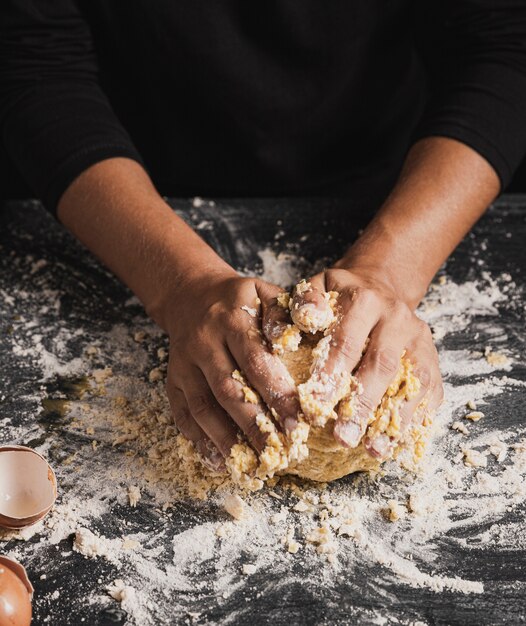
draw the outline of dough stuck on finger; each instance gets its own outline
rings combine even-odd
[[[310,283],[303,280],[295,287],[289,303],[290,312],[292,320],[297,327],[303,332],[313,334],[326,330],[335,321],[335,317],[336,292],[321,292],[315,291]]]

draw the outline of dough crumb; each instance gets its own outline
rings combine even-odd
[[[475,401],[472,399],[471,399],[466,403],[466,407],[471,410],[473,411],[477,409],[477,405]]]
[[[459,421],[455,421],[451,426],[451,429],[458,431],[465,435],[469,435],[469,430],[465,425],[465,424]]]
[[[472,411],[465,415],[465,418],[470,420],[474,422],[478,421],[484,417],[484,413],[480,411]]]
[[[132,508],[135,508],[140,500],[142,495],[138,486],[131,485],[128,489],[128,495],[129,503]]]
[[[300,512],[304,512],[311,511],[312,509],[311,505],[310,505],[306,502],[304,500],[300,500],[293,508],[295,511]]]
[[[257,309],[249,307],[250,306],[244,305],[240,307],[240,308],[249,314],[251,317],[256,318],[258,314],[258,313]]]
[[[472,467],[487,467],[487,455],[479,451],[472,449],[468,448],[464,448],[462,451],[464,458],[464,465]]]
[[[387,504],[387,508],[385,512],[386,516],[389,521],[394,522],[399,520],[405,517],[407,510],[406,506],[402,504],[395,500],[389,500]]]
[[[147,336],[146,332],[142,330],[141,330],[134,333],[133,338],[135,342],[140,343],[144,342]]]
[[[293,540],[289,541],[287,547],[287,551],[292,554],[296,554],[300,550],[301,546],[302,545],[297,542],[298,541]]]
[[[161,381],[163,378],[163,373],[161,369],[159,368],[153,368],[149,373],[148,377],[150,382],[154,383],[155,382]]]
[[[504,354],[492,351],[491,347],[487,346],[485,349],[484,354],[487,362],[491,365],[497,367],[502,366],[506,366],[510,363],[510,359]]]
[[[247,514],[245,501],[239,495],[235,494],[229,494],[224,498],[223,505],[224,509],[236,520],[241,520],[245,518]]]
[[[498,463],[502,463],[507,457],[508,453],[508,445],[496,437],[491,443],[489,447],[489,451],[495,458]]]
[[[79,528],[76,532],[73,547],[75,551],[89,558],[95,558],[99,556],[106,556],[108,552],[107,540],[103,537],[99,537],[87,528]]]
[[[134,587],[125,584],[123,580],[119,579],[115,579],[113,583],[106,588],[107,593],[114,599],[119,602],[123,602],[131,599],[135,597],[136,591]]]

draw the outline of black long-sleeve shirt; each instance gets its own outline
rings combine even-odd
[[[125,156],[143,162],[160,190],[166,194],[261,195],[314,194],[339,191],[358,194],[390,189],[410,143],[421,136],[448,136],[470,145],[492,164],[505,187],[526,149],[526,0],[270,0],[247,2],[243,0],[76,0],[2,0],[0,7],[0,125],[3,150],[2,189],[7,190],[16,173],[53,210],[66,186],[88,166],[107,157]]]

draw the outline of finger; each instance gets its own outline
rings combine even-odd
[[[422,329],[419,337],[408,350],[406,356],[412,364],[412,373],[418,380],[418,389],[415,394],[411,389],[411,385],[407,387],[407,397],[402,403],[399,410],[400,419],[398,432],[389,438],[385,433],[368,439],[363,443],[370,454],[378,458],[389,456],[394,446],[400,441],[405,439],[407,433],[413,424],[422,423],[429,417],[443,397],[441,377],[438,365],[438,356],[432,341],[429,329],[422,324]]]
[[[381,433],[373,437],[364,437],[364,446],[370,455],[379,459],[385,459],[391,456],[394,449],[399,441],[403,441],[412,424],[429,419],[430,414],[435,410],[436,403],[440,403],[443,396],[441,390],[441,383],[435,385],[429,384],[422,385],[419,391],[415,396],[408,400],[404,401],[400,409],[400,428],[399,433],[395,436],[390,436],[385,433]],[[426,381],[426,376],[420,372],[421,379]],[[421,403],[426,397],[430,400],[425,404]]]
[[[424,401],[426,410],[430,410],[428,404],[433,390],[437,383],[437,369],[432,362],[432,357],[426,350],[419,353],[414,353],[409,357],[413,365],[413,373],[419,382],[419,391],[412,397],[405,400],[400,408],[401,424],[401,430],[403,435],[412,423],[423,416],[423,411],[421,405]]]
[[[379,301],[367,291],[356,290],[352,293],[344,292],[339,296],[340,318],[330,333],[318,343],[319,349],[315,349],[315,357],[310,380],[299,386],[302,399],[302,409],[309,420],[322,424],[330,417],[337,417],[332,408],[348,394],[351,375],[361,359],[366,342],[371,331],[378,321],[381,310]]]
[[[267,283],[260,283],[257,287],[259,297],[261,301],[262,317],[262,327],[263,333],[272,348],[273,352],[280,354],[284,352],[293,351],[297,350],[301,340],[301,334],[299,329],[295,325],[291,324],[290,311],[288,305],[289,301],[289,297],[288,293],[274,286]]]
[[[265,414],[267,410],[262,404],[258,395],[246,385],[241,376],[234,377],[233,372],[239,374],[237,363],[226,353],[216,354],[213,361],[202,365],[202,370],[208,384],[217,401],[242,430],[253,447],[260,453],[266,446],[267,435],[260,428],[257,421],[258,415]]]
[[[371,456],[380,460],[390,457],[394,447],[394,445],[390,437],[386,433],[382,433],[373,438],[365,437],[364,440],[364,447]]]
[[[229,456],[231,448],[239,441],[237,437],[238,431],[236,425],[216,400],[202,372],[197,367],[192,366],[181,381],[181,386],[183,390],[190,413],[199,426],[216,446],[225,458]]]
[[[298,328],[304,332],[313,334],[325,330],[332,324],[335,319],[335,314],[332,307],[331,296],[325,289],[325,284],[323,276],[319,275],[308,282],[304,280],[299,283],[294,289],[290,306],[291,314],[291,318]]]
[[[443,385],[441,377],[433,388],[430,397],[430,399],[427,404],[427,411],[431,414],[435,412],[439,409],[442,404],[444,400],[444,392]]]
[[[178,429],[187,439],[193,443],[201,458],[206,467],[213,471],[220,471],[225,469],[224,459],[221,454],[192,416],[190,412],[183,391],[172,385],[167,385],[167,393],[171,406],[173,419]]]
[[[370,339],[357,371],[355,375],[359,386],[359,391],[356,396],[351,415],[347,416],[344,411],[349,404],[344,402],[338,411],[338,419],[334,428],[334,435],[338,442],[347,447],[356,447],[364,435],[368,425],[374,418],[374,414],[390,384],[396,376],[400,367],[401,357],[404,351],[407,333],[404,329],[404,320],[398,315],[394,315],[389,320],[379,322],[370,335]]]
[[[438,355],[429,326],[422,321],[418,321],[420,332],[408,347],[407,356],[413,367],[413,374],[420,382],[420,392],[417,397],[409,400],[402,410],[403,424],[409,424],[419,404],[423,402],[428,415],[436,410],[443,398],[443,392],[442,379],[440,371]]]
[[[421,387],[417,394],[411,398],[403,401],[399,409],[399,415],[400,419],[397,433],[392,432],[389,426],[390,433],[379,433],[372,436],[366,436],[364,439],[364,446],[371,456],[380,459],[385,459],[391,456],[392,453],[399,441],[403,441],[411,425],[418,419],[423,417],[424,411],[420,405],[428,392],[428,388]]]
[[[243,332],[238,332],[228,338],[228,347],[235,361],[240,367],[250,384],[260,395],[264,402],[271,410],[274,417],[286,432],[294,430],[297,425],[298,415],[300,408],[295,385],[291,375],[279,357],[271,353],[261,338],[254,331],[254,326]]]

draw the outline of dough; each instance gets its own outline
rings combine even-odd
[[[339,444],[333,436],[334,419],[328,419],[324,425],[311,425],[307,440],[308,456],[298,463],[290,465],[286,472],[317,481],[328,482],[358,471],[377,470],[382,463],[367,451],[362,443],[355,448],[347,448]],[[409,361],[403,360],[396,378],[388,390],[374,416],[374,420],[368,428],[367,434],[389,432],[395,439],[400,436],[398,408],[408,395],[412,396],[419,391],[419,383],[412,373]],[[313,356],[313,343],[304,342],[296,352],[283,353],[280,358],[285,362],[297,385],[301,385],[309,379]],[[416,461],[423,454],[423,432],[412,430],[405,444],[413,448],[413,455]],[[394,456],[404,442],[398,441],[389,458]]]
[[[261,488],[266,480],[277,474],[293,474],[316,481],[327,482],[355,472],[377,470],[385,460],[401,456],[406,467],[416,464],[423,454],[430,418],[425,411],[425,401],[417,409],[418,420],[404,433],[401,427],[400,408],[403,402],[419,394],[420,383],[413,373],[410,361],[402,357],[399,370],[377,409],[369,415],[368,423],[361,429],[362,439],[356,447],[344,447],[334,438],[333,431],[336,420],[353,421],[357,396],[361,391],[355,378],[347,375],[327,377],[322,367],[327,355],[331,338],[331,322],[337,320],[337,294],[332,292],[325,297],[331,306],[331,314],[317,320],[311,313],[311,307],[300,316],[304,331],[295,324],[293,297],[280,297],[277,302],[292,314],[291,323],[285,327],[283,339],[273,341],[273,350],[287,367],[297,387],[303,413],[300,417],[298,426],[289,437],[278,429],[273,415],[263,409],[256,419],[260,429],[267,434],[267,444],[259,458],[245,440],[235,445],[227,464],[233,480],[242,486],[253,490]],[[231,376],[239,383],[244,402],[261,403],[259,396],[249,385],[241,372],[236,370]],[[381,457],[372,455],[366,448],[366,442],[379,441],[384,445]],[[331,402],[321,402],[317,393],[328,385],[333,392]],[[303,293],[311,287],[303,281],[296,289]]]

